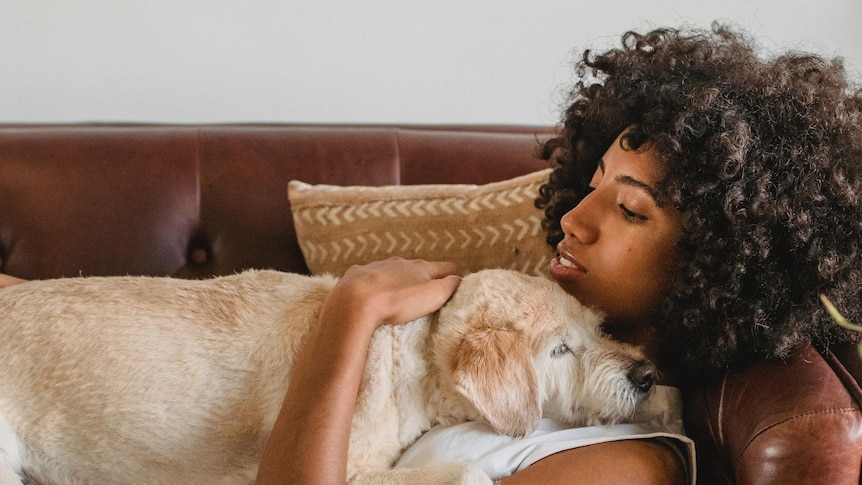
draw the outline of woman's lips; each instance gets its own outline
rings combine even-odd
[[[552,276],[557,279],[567,279],[574,278],[587,273],[586,268],[579,263],[565,247],[558,245],[558,256],[552,260],[549,267],[549,271]]]

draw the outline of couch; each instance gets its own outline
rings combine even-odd
[[[539,142],[552,133],[549,128],[501,126],[393,126],[371,125],[102,125],[98,124],[34,125],[0,125],[0,272],[27,279],[128,274],[202,278],[233,273],[248,268],[266,268],[305,273],[310,272],[302,245],[286,190],[289,180],[336,186],[413,186],[458,184],[462,189],[514,179],[548,167],[535,156]],[[686,428],[697,444],[699,483],[782,484],[858,484],[862,459],[861,360],[853,347],[821,349],[808,345],[783,362],[763,362],[744,371],[701,382],[685,390]],[[393,249],[443,245],[445,241],[402,242],[393,237],[375,243]],[[394,228],[421,222],[426,213],[418,211],[386,226]],[[474,219],[463,226],[462,235],[483,241],[508,237],[470,232]],[[353,246],[326,250],[324,257],[346,253],[349,264],[360,251]],[[493,251],[501,258],[521,258],[521,247],[511,247],[511,252]],[[356,216],[348,201],[341,214],[352,221]],[[328,214],[317,212],[307,218],[325,224]],[[362,244],[370,244],[374,234],[358,234]],[[520,229],[505,225],[510,234]]]

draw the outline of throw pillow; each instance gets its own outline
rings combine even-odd
[[[550,168],[508,180],[482,185],[448,184],[368,187],[354,186],[312,185],[294,180],[289,183],[288,190],[297,238],[311,274],[327,273],[339,276],[353,264],[362,264],[394,256],[454,262],[464,274],[487,268],[515,269],[528,274],[544,274],[552,252],[545,240],[541,225],[543,214],[533,205],[540,185],[546,181]]]

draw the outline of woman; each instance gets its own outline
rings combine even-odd
[[[709,32],[664,30],[624,34],[621,47],[596,56],[585,52],[577,85],[559,135],[544,146],[544,155],[557,166],[536,203],[545,209],[548,240],[559,252],[549,272],[568,292],[608,314],[607,330],[617,338],[646,346],[658,360],[666,383],[672,383],[682,367],[698,373],[740,367],[755,359],[781,357],[808,338],[826,344],[853,338],[833,324],[816,299],[824,292],[850,320],[862,321],[862,222],[862,96],[848,86],[841,64],[814,56],[789,54],[765,61],[758,58],[750,41],[717,25]],[[338,483],[344,480],[350,417],[369,335],[377,325],[407,321],[440,306],[457,286],[458,278],[449,264],[393,260],[351,269],[328,300],[315,335],[309,340],[261,465],[258,483]],[[506,478],[501,483],[685,483],[687,465],[666,441],[630,438],[557,452]]]

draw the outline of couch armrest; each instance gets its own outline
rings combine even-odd
[[[836,354],[840,352],[848,359],[860,359],[845,347],[821,353],[810,344],[797,349],[785,362],[760,362],[741,372],[728,374],[699,386],[690,386],[686,393],[685,419],[687,431],[697,444],[698,466],[698,483],[705,484],[859,484],[862,458],[862,415],[859,402],[860,392],[856,365],[846,367]]]

